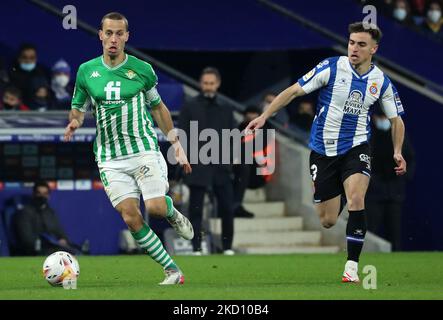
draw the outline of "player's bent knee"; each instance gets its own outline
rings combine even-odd
[[[335,225],[335,221],[330,220],[326,219],[322,219],[324,220],[321,220],[321,223],[323,227],[327,229],[331,228]]]
[[[135,216],[131,215],[122,215],[123,219],[125,223],[131,231],[137,231],[141,229],[143,225],[143,219],[140,214]]]
[[[321,223],[324,228],[328,229],[335,225],[336,223],[336,219],[332,219],[327,217],[323,217],[319,220],[321,220]]]
[[[157,217],[161,218],[166,216],[167,208],[166,202],[164,198],[158,198],[154,199],[148,200],[147,207],[148,214],[151,216]]]
[[[121,214],[122,218],[131,231],[138,230],[142,227],[143,223],[143,219],[141,215],[140,211],[138,207],[135,203],[129,202],[125,202],[127,203],[122,203],[116,206],[117,211]]]
[[[355,210],[360,210],[364,209],[364,196],[363,196],[359,194],[352,194],[348,200],[348,209],[352,211]]]

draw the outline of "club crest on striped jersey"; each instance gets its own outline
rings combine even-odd
[[[374,82],[369,88],[369,92],[373,95],[376,95],[378,91],[377,85],[378,84]]]
[[[128,70],[126,73],[126,75],[129,79],[133,79],[137,74],[133,71],[132,70]]]
[[[346,101],[344,106],[343,111],[346,114],[356,115],[360,115],[362,111],[363,107],[363,93],[358,90],[355,90],[351,91]]]

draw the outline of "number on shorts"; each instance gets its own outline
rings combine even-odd
[[[105,187],[107,187],[109,184],[105,174],[105,172],[101,172],[100,175],[100,177]]]
[[[312,169],[311,174],[312,180],[315,181],[317,177],[317,173],[318,169],[316,165],[314,163],[311,167],[311,171]]]

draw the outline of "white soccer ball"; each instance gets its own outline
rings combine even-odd
[[[48,283],[54,286],[59,286],[63,285],[63,281],[69,279],[77,279],[80,273],[80,269],[79,264],[77,260],[72,254],[62,251],[57,251],[46,258],[43,265],[43,274]]]

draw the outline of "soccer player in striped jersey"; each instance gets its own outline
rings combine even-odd
[[[90,106],[96,119],[96,137],[94,145],[95,156],[105,190],[112,204],[121,215],[135,239],[151,258],[163,267],[166,275],[162,285],[181,284],[185,281],[181,271],[165,249],[157,236],[143,220],[139,205],[140,194],[142,194],[147,211],[151,216],[166,217],[179,235],[186,239],[192,239],[194,234],[192,226],[188,219],[175,209],[171,198],[165,195],[169,187],[167,177],[167,165],[159,149],[157,136],[153,126],[153,118],[175,149],[176,160],[184,167],[185,173],[191,173],[191,167],[173,129],[173,124],[169,111],[156,90],[157,77],[151,65],[124,52],[124,48],[129,36],[127,19],[121,14],[114,12],[103,17],[99,34],[103,47],[103,55],[86,62],[79,66],[72,103],[72,109],[69,115],[69,123],[65,131],[65,140],[70,141],[76,129],[82,125],[85,113]]]
[[[349,215],[346,231],[348,257],[342,278],[342,282],[359,282],[358,271],[358,263],[366,232],[366,225],[364,201],[371,174],[371,160],[368,142],[371,132],[370,124],[371,116],[375,102],[379,102],[384,112],[391,122],[394,151],[393,158],[398,166],[394,168],[397,175],[403,175],[406,171],[406,163],[402,155],[402,147],[404,136],[404,125],[401,116],[404,112],[397,90],[388,77],[376,66],[372,63],[372,57],[377,51],[381,35],[380,29],[372,24],[368,27],[360,22],[349,25],[348,56],[330,57],[321,62],[293,85],[281,92],[262,115],[249,123],[246,132],[261,128],[269,117],[277,111],[287,105],[295,98],[320,89],[316,113],[312,126],[309,146],[311,150],[310,159],[310,167],[314,190],[314,200],[322,225],[328,229],[335,224],[344,204],[341,200],[343,194],[347,200]]]

